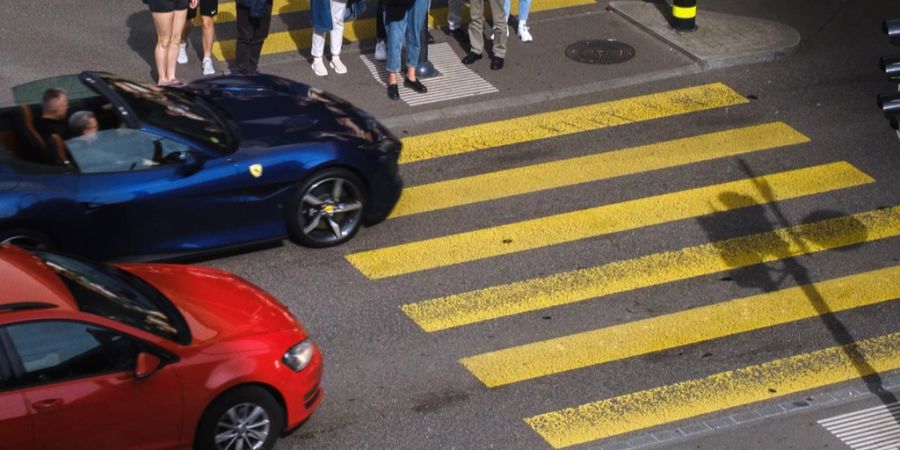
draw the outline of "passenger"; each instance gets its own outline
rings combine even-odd
[[[79,111],[74,113],[73,113],[68,122],[70,131],[72,137],[90,137],[96,134],[98,130],[98,122],[94,114],[89,111]]]
[[[42,98],[42,103],[41,107],[42,111],[40,120],[35,125],[39,135],[46,141],[49,141],[51,135],[56,134],[65,140],[69,135],[66,119],[68,110],[68,97],[66,91],[60,88],[50,88],[45,91]]]

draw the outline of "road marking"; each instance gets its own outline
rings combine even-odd
[[[262,50],[262,55],[290,52],[296,53],[300,49],[310,48],[311,43],[312,27],[272,33],[265,40]],[[376,38],[375,23],[375,17],[346,22],[343,36],[345,42],[354,42]],[[531,12],[537,12],[589,5],[596,5],[596,0],[542,0],[531,5]],[[212,52],[213,56],[219,60],[233,59],[235,52],[236,39],[227,39],[214,42]],[[430,10],[428,20],[428,27],[443,26],[447,23],[447,8],[435,8]],[[277,12],[281,13],[308,10],[308,0],[285,9],[273,8],[273,14]],[[225,15],[219,22],[225,22]],[[463,17],[468,17],[464,10]]]
[[[594,267],[462,293],[401,306],[402,310],[426,332],[433,332],[551,307],[579,302],[637,289],[828,250],[894,237],[900,235],[900,205],[891,208],[876,210],[707,244],[620,261]]]
[[[900,418],[900,403],[894,403],[883,405],[833,417],[818,421],[824,428],[833,434],[853,450],[884,449],[895,449],[900,447]]]
[[[401,99],[411,106],[416,106],[443,101],[455,100],[461,98],[498,92],[498,89],[462,63],[450,45],[446,43],[438,43],[430,46],[429,53],[429,60],[440,75],[427,80],[428,93],[422,94],[418,93],[400,83],[398,89]],[[370,55],[359,55],[377,83],[386,86],[387,74],[385,61],[377,61]]]
[[[748,103],[746,98],[722,83],[709,84],[549,112],[404,138],[400,163],[408,163],[549,138],[701,111]]]
[[[631,432],[731,408],[797,393],[900,368],[900,332],[889,335],[825,349],[718,374],[581,405],[524,419],[529,426],[555,448],[561,448]]]
[[[495,387],[682,346],[688,345],[832,313],[894,300],[900,298],[900,266],[888,268],[789,289],[761,294],[727,302],[547,340],[465,358],[460,361],[468,370],[488,387]]]
[[[273,16],[295,12],[309,11],[310,7],[310,0],[273,0],[272,12]],[[221,24],[236,21],[236,3],[231,2],[220,3],[218,7],[218,12],[215,20],[217,24]]]
[[[782,122],[773,122],[614,151],[479,175],[405,188],[390,217],[393,218],[523,194],[667,168],[720,158],[808,142],[809,138]]]
[[[484,259],[679,220],[862,185],[875,181],[845,161],[823,165],[633,200],[441,237],[351,254],[346,257],[351,264],[370,279],[378,279]],[[770,191],[770,195],[760,194],[760,185]],[[727,203],[719,201],[727,195]]]

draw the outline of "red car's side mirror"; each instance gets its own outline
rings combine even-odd
[[[141,379],[149,377],[162,367],[162,362],[160,358],[155,355],[144,352],[138,353],[135,369],[135,376],[137,379]]]

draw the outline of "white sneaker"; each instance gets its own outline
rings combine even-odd
[[[314,72],[318,76],[327,76],[328,72],[322,58],[318,57],[319,58],[314,58],[313,62],[311,66]]]
[[[382,61],[386,60],[386,44],[384,40],[380,40],[376,43],[374,56],[375,60]]]
[[[329,66],[338,74],[347,74],[347,69],[340,59],[340,57],[336,55],[332,56]]]
[[[206,57],[202,61],[203,75],[211,75],[215,74],[215,70],[213,66],[211,58]]]
[[[180,64],[186,64],[188,61],[188,56],[186,50],[186,43],[182,44],[179,44],[179,49],[177,57],[177,62]]]
[[[523,22],[518,25],[518,34],[522,42],[532,42],[533,38],[529,31],[529,29],[526,24]]]

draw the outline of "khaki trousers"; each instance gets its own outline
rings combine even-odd
[[[501,58],[505,57],[507,38],[507,22],[503,19],[508,16],[504,10],[504,0],[489,0],[493,20],[493,56]],[[471,47],[471,52],[478,54],[484,54],[484,6],[485,0],[470,0],[470,7],[471,19],[468,30]]]

